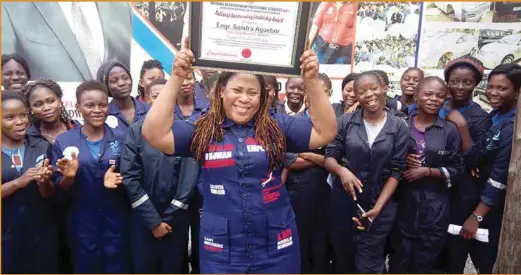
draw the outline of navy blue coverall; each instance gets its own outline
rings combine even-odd
[[[139,273],[183,273],[182,265],[185,258],[185,251],[188,244],[188,211],[182,208],[184,204],[174,199],[178,186],[176,169],[173,169],[177,158],[171,156],[167,156],[151,146],[141,137],[142,120],[133,124],[128,128],[121,156],[121,174],[123,178],[123,183],[132,204],[132,225],[130,231],[134,272]],[[167,234],[160,240],[155,239],[151,231],[162,222],[169,224],[172,228],[172,233]],[[164,216],[168,208],[179,208],[185,211],[171,211],[170,215]]]
[[[482,109],[480,105],[470,101],[468,105],[460,108],[454,109],[460,112],[465,119],[467,123],[473,143],[471,149],[463,154],[464,162],[464,172],[455,178],[453,188],[451,188],[450,213],[450,223],[461,226],[472,213],[478,204],[482,188],[478,185],[478,180],[471,175],[471,169],[476,168],[480,157],[483,153],[485,145],[485,134],[490,126],[490,119],[487,112]],[[460,236],[448,235],[446,259],[444,259],[447,272],[453,274],[463,274],[470,248],[475,241],[466,240]],[[440,112],[440,116],[444,116],[448,111],[445,110],[450,101],[447,101]]]
[[[323,167],[315,165],[315,166],[300,170],[289,170],[286,186],[289,194],[291,203],[295,213],[299,236],[301,259],[301,273],[326,273],[328,270],[329,260],[327,255],[329,232],[329,204],[331,189],[327,182],[328,172]],[[298,154],[290,153],[286,153],[286,160],[285,167],[289,167],[298,158]],[[310,152],[324,156],[325,150],[325,146]],[[307,109],[305,112],[295,116],[307,116]]]
[[[8,197],[2,200],[2,273],[57,273],[59,261],[58,254],[58,244],[56,220],[53,215],[53,206],[50,199],[45,199],[40,196],[36,182],[32,182],[24,188],[17,190]],[[28,132],[24,140],[23,166],[19,172],[12,161],[11,156],[2,150],[2,184],[12,181],[22,176],[28,169],[42,165],[46,158],[50,158],[51,146],[40,134],[32,135]]]
[[[515,117],[516,112],[515,108],[511,111],[504,114],[500,114],[495,110],[490,113],[490,117],[492,121],[492,125],[486,133],[485,152],[479,164],[479,186],[483,188],[481,194],[480,201],[493,208],[488,213],[478,227],[489,230],[489,242],[487,243],[476,241],[470,249],[470,253],[473,262],[479,273],[491,274],[496,260],[498,249],[506,192],[506,186],[508,179],[508,171],[511,155],[513,141]]]
[[[387,180],[392,177],[399,181],[402,173],[406,166],[407,143],[409,138],[407,126],[404,120],[394,115],[387,108],[387,121],[370,148],[368,144],[368,139],[363,120],[363,109],[356,112],[342,115],[339,122],[339,130],[336,138],[327,146],[325,156],[333,158],[339,161],[343,158],[345,166],[363,183],[363,192],[357,194],[357,201],[364,210],[368,211],[374,207]],[[395,221],[397,206],[393,196],[389,199],[369,231],[359,231],[353,223],[351,218],[357,216],[355,205],[352,198],[344,189],[338,175],[333,185],[331,197],[332,240],[336,256],[335,261],[345,269],[352,269],[349,265],[351,254],[348,246],[354,244],[354,273],[383,273],[385,265],[384,251],[387,239]],[[335,270],[339,272],[350,272],[353,270]]]
[[[144,119],[150,107],[148,103],[141,101],[131,97],[135,107],[135,113],[133,121],[129,124],[127,120],[116,105],[112,101],[109,105],[109,116],[107,117],[106,124],[112,128],[118,131],[122,131],[123,137],[126,133],[127,129],[131,124]]]
[[[457,176],[463,173],[463,162],[460,150],[461,139],[455,124],[438,117],[433,124],[426,129],[425,136],[424,167],[440,169],[442,178],[425,177],[413,182],[402,181],[397,190],[398,209],[397,224],[392,237],[392,253],[390,257],[390,273],[431,273],[434,265],[442,251],[445,244],[450,217],[450,188],[454,183]],[[409,144],[409,153],[416,153],[416,141],[410,133]],[[411,125],[416,114],[414,109],[407,124]]]
[[[104,136],[101,141],[101,145],[98,159],[94,158],[87,144],[86,136],[81,132],[81,128],[72,129],[58,136],[53,147],[53,161],[54,166],[57,160],[64,157],[64,151],[71,147],[76,147],[79,151],[78,159],[79,166],[74,183],[70,190],[61,190],[60,194],[71,199],[71,204],[67,218],[68,237],[72,252],[72,260],[75,273],[131,273],[129,234],[131,207],[123,187],[112,189],[104,188],[104,176],[109,167],[115,165],[119,172],[120,156],[124,137],[120,131],[114,131],[106,125]],[[58,190],[62,176],[59,172],[55,172],[55,182]]]
[[[178,201],[181,201],[188,206],[191,241],[191,254],[189,259],[191,267],[191,274],[200,274],[199,261],[199,241],[200,219],[203,202],[203,198],[199,189],[194,187],[193,177],[195,172],[199,173],[199,166],[193,158],[188,158],[176,157],[176,168],[179,174],[180,188],[188,192],[179,193]],[[174,115],[176,120],[186,120],[193,124],[208,108],[209,103],[203,90],[204,98],[201,99],[198,95],[197,90],[198,84],[196,84],[196,90],[194,98],[194,109],[191,115],[186,117],[183,115],[179,105],[175,105]]]
[[[239,126],[226,117],[222,125],[225,131],[223,142],[214,141],[210,144],[201,165],[202,169],[204,200],[200,234],[200,253],[201,273],[300,273],[300,258],[298,236],[294,213],[286,190],[282,184],[280,167],[270,172],[268,155],[254,136],[254,120]],[[296,117],[279,114],[272,116],[278,123],[286,138],[287,150],[294,153],[308,151],[312,126],[310,118]],[[190,147],[195,127],[189,122],[176,120],[172,128],[175,138],[175,155],[190,156]]]

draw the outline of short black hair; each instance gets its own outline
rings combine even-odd
[[[28,79],[32,78],[31,77],[30,69],[28,64],[26,60],[21,56],[15,53],[12,53],[8,54],[2,54],[1,59],[1,67],[3,68],[5,64],[12,60],[13,60],[20,64],[24,69]]]
[[[409,68],[405,70],[401,77],[402,80],[405,75],[406,74],[411,71],[415,71],[419,72],[422,76],[423,79],[424,75],[424,71],[419,68],[415,67],[409,67]]]
[[[83,94],[87,91],[94,91],[92,90],[100,91],[104,93],[108,96],[109,94],[106,85],[96,80],[89,80],[82,82],[76,89],[76,99],[78,103],[80,103],[80,99]]]
[[[354,86],[356,87],[361,78],[365,76],[371,76],[377,79],[378,83],[381,85],[383,85],[382,81],[381,76],[374,71],[367,71],[359,74],[355,79]]]
[[[359,73],[351,73],[349,74],[343,79],[341,89],[342,87],[342,91],[348,83],[355,80],[359,75]]]
[[[390,86],[388,85],[390,84],[388,76],[386,72],[382,70],[372,70],[370,71],[376,74],[376,75],[380,77],[383,82],[382,84],[386,86]]]
[[[151,88],[157,85],[165,85],[167,82],[167,80],[163,78],[158,78],[160,79],[156,79],[151,82],[148,87],[146,93],[148,94],[150,92]]]
[[[490,80],[492,76],[497,75],[505,75],[510,81],[513,85],[516,92],[519,93],[519,92],[521,88],[521,66],[517,64],[512,63],[508,63],[506,64],[501,64],[496,67],[490,72],[488,76],[488,80]]]
[[[2,103],[3,103],[10,100],[18,100],[24,104],[25,107],[26,103],[25,100],[23,96],[20,92],[16,92],[7,90],[3,90],[5,91],[2,91],[1,96]]]
[[[419,94],[423,85],[430,82],[435,81],[437,82],[444,87],[444,89],[447,94],[449,93],[449,89],[445,81],[439,77],[437,76],[429,76],[422,79],[416,88],[416,94]]]
[[[319,75],[319,79],[324,82],[327,86],[330,91],[332,88],[332,83],[330,79],[327,74],[323,73],[320,73]]]
[[[152,60],[147,60],[143,62],[140,73],[140,79],[142,79],[146,71],[153,69],[159,69],[163,71],[164,71],[164,68],[161,62],[155,59],[150,59]],[[144,88],[138,85],[138,95],[141,97],[143,97],[145,93]]]

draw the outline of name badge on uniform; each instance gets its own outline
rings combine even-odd
[[[22,162],[21,157],[18,151],[17,153],[12,155],[12,160],[13,164],[17,167],[21,167],[22,166]]]
[[[116,160],[110,159],[109,162],[110,165],[115,165],[116,164]]]

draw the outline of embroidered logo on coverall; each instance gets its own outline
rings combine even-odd
[[[212,194],[219,195],[225,195],[225,193],[224,186],[222,185],[214,185],[210,184],[210,190]]]
[[[293,244],[292,237],[292,230],[290,229],[286,229],[277,234],[278,241],[277,244],[277,249],[280,250],[287,247],[291,246]]]
[[[203,168],[214,168],[231,167],[235,166],[234,158],[233,160],[232,156],[232,152],[234,149],[234,144],[227,144],[223,145],[219,144],[213,144],[208,146],[208,153],[205,154],[205,160],[203,164]]]
[[[208,237],[204,237],[204,246],[205,250],[213,252],[221,252],[223,249],[223,244],[221,244],[215,243],[213,239]]]

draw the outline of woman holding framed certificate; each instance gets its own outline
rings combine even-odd
[[[176,56],[172,76],[145,119],[142,134],[149,144],[166,154],[195,157],[200,162],[204,201],[200,235],[200,273],[300,273],[299,245],[294,212],[291,206],[288,194],[281,181],[281,175],[285,152],[306,152],[328,144],[336,136],[337,128],[335,115],[327,96],[323,91],[318,75],[318,60],[315,54],[308,48],[301,57],[302,76],[306,86],[306,95],[310,100],[309,117],[290,117],[286,115],[268,113],[268,94],[263,76],[246,73],[223,72],[217,83],[215,97],[209,110],[194,123],[173,120],[172,113],[183,81],[191,72],[195,58],[185,38],[184,48]]]

